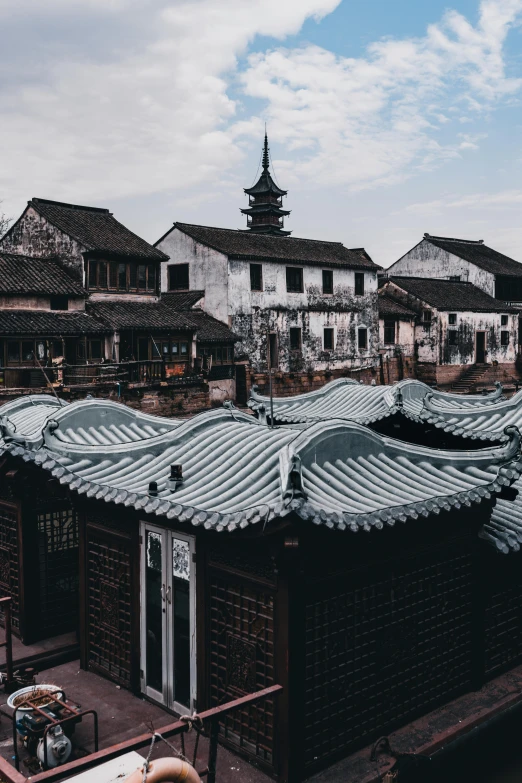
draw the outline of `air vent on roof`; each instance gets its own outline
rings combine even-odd
[[[172,464],[170,470],[170,476],[168,482],[168,488],[173,492],[183,483],[182,466],[181,464]]]
[[[151,496],[156,497],[158,494],[158,485],[156,481],[152,481],[149,483],[148,490],[148,494]]]

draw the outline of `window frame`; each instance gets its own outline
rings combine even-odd
[[[502,327],[506,326],[507,327],[509,323],[509,315],[507,314],[502,314],[501,317],[501,325]]]
[[[158,279],[156,263],[144,260],[128,261],[115,260],[107,261],[103,259],[90,258],[88,262],[88,271],[86,277],[88,292],[107,291],[118,293],[146,293],[153,294],[157,293],[157,285]],[[140,266],[144,271],[144,285],[140,285],[139,270]]]
[[[354,272],[354,292],[355,296],[363,296],[365,293],[365,272]]]
[[[328,296],[333,294],[334,283],[333,282],[333,270],[323,269],[322,272],[322,294]],[[325,285],[325,279],[328,280],[329,278],[329,283]]]
[[[185,291],[190,290],[190,263],[184,263],[182,264],[168,264],[168,279],[168,292]],[[180,269],[184,269],[186,272],[186,286],[182,286],[172,287],[172,279],[174,271],[175,271],[179,274]]]
[[[458,345],[458,330],[456,329],[448,329],[447,333],[448,337],[448,346],[452,346],[453,347]]]
[[[289,350],[292,352],[297,352],[302,350],[302,331],[301,327],[289,327]],[[298,345],[295,344],[293,337],[298,336]]]
[[[385,319],[383,323],[383,339],[384,345],[397,345],[397,321],[390,319]],[[393,341],[387,340],[387,332],[393,328]]]
[[[333,327],[323,327],[323,351],[335,351],[335,331]],[[327,346],[326,336],[328,332],[330,345]]]
[[[304,293],[303,267],[296,267],[286,266],[286,289],[288,293]],[[294,273],[299,279],[300,288],[295,287],[291,281],[291,277]]]
[[[369,331],[367,327],[358,327],[357,338],[357,346],[359,351],[367,351],[369,342],[368,337],[368,331]],[[364,341],[361,340],[362,335],[364,335]]]
[[[264,289],[263,272],[263,268],[262,264],[256,263],[250,263],[249,267],[250,277],[250,290],[254,292],[262,292]],[[256,281],[254,279],[258,274],[259,286],[255,286]]]
[[[508,347],[510,344],[510,334],[509,330],[501,330],[501,339],[500,343],[501,347]]]
[[[448,316],[448,325],[456,325],[457,323],[457,313],[449,313]]]

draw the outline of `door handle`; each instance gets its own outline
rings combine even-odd
[[[166,585],[162,584],[161,589],[161,597],[163,602],[165,602],[166,595],[165,592],[165,586]]]
[[[171,588],[170,584],[167,588],[166,597],[166,601],[170,604],[172,603],[171,594]]]

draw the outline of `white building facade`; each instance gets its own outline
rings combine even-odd
[[[270,355],[271,366],[285,372],[293,372],[374,366],[378,359],[378,296],[377,267],[363,249],[349,250],[340,243],[315,241],[281,236],[269,236],[231,230],[177,223],[155,245],[170,258],[161,266],[161,292],[202,290],[204,294],[201,305],[206,312],[227,324],[240,339],[236,346],[236,358],[248,360],[255,371],[266,371]]]

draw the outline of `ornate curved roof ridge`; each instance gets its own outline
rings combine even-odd
[[[493,394],[463,396],[433,390],[421,381],[408,379],[390,386],[382,385],[366,385],[349,378],[340,378],[329,383],[317,390],[290,397],[275,397],[271,404],[270,397],[257,393],[257,387],[253,387],[248,404],[257,414],[264,424],[270,414],[270,407],[273,403],[274,419],[281,423],[315,422],[338,418],[356,421],[362,424],[369,424],[392,415],[399,410],[412,420],[418,420],[423,407],[423,402],[426,395],[431,394],[434,405],[442,410],[467,409],[493,404],[501,397],[502,389],[499,383]]]
[[[104,410],[109,418],[124,406],[86,399],[80,407],[73,403],[43,424],[39,437],[22,441],[8,436],[0,449],[50,472],[52,476],[78,494],[211,529],[228,531],[295,513],[303,519],[342,530],[369,530],[479,502],[515,482],[522,471],[519,430],[513,427],[506,434],[509,444],[472,451],[443,451],[401,442],[378,434],[353,421],[339,420],[316,423],[303,429],[293,426],[268,428],[255,419],[232,408],[206,412],[157,435],[131,442],[102,445],[60,439],[57,433],[68,426],[75,414],[84,416],[84,430],[88,432],[88,420],[97,421]],[[172,464],[182,468],[183,480],[179,481],[171,471]]]
[[[426,395],[423,402],[423,407],[419,414],[420,419],[452,434],[476,440],[506,442],[505,430],[508,426],[522,426],[522,389],[508,400],[499,397],[484,409],[477,406],[472,406],[465,408],[441,409],[430,394]]]

